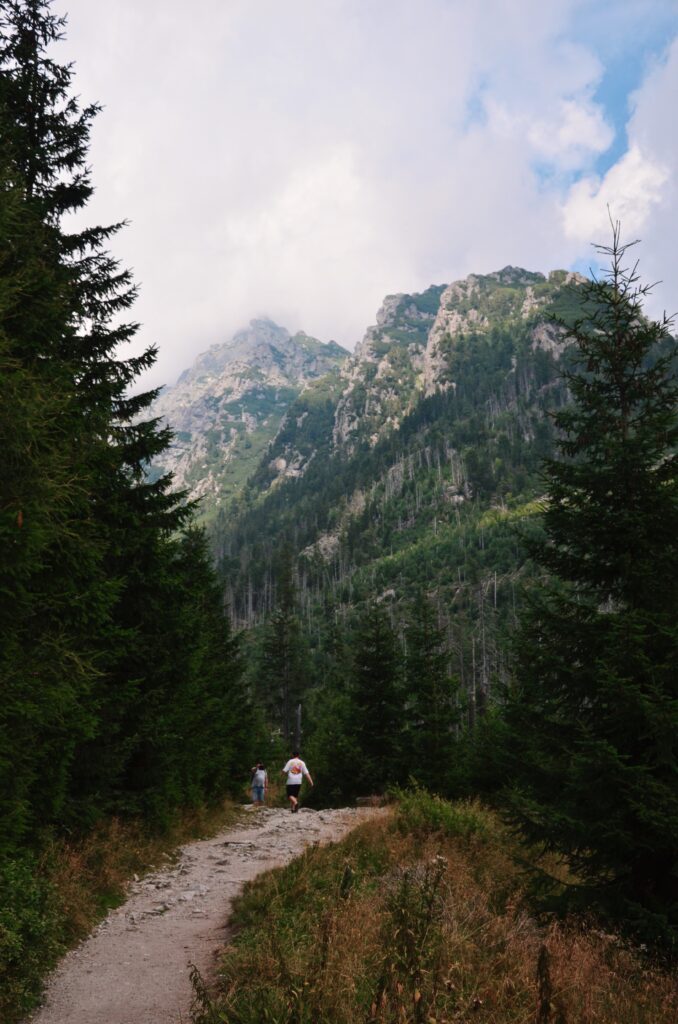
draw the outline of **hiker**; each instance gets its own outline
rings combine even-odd
[[[305,763],[300,757],[298,751],[293,751],[291,757],[282,770],[283,774],[287,773],[287,782],[286,789],[292,813],[298,812],[299,798],[299,794],[304,775],[312,787],[313,781]]]
[[[258,761],[255,767],[251,769],[252,773],[251,782],[252,798],[254,806],[263,806],[268,787],[268,778],[266,770],[262,762]]]

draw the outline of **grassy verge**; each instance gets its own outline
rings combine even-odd
[[[449,804],[421,792],[405,796],[389,818],[367,822],[339,844],[309,850],[285,868],[271,871],[247,886],[235,909],[236,938],[223,954],[218,995],[210,997],[197,977],[194,1024],[471,1024],[672,1024],[678,1017],[678,985],[675,977],[664,973],[612,935],[566,924],[539,925],[521,905],[521,877],[515,865],[513,843],[492,812],[476,804]]]
[[[124,901],[127,883],[135,874],[141,875],[171,858],[176,847],[187,841],[212,834],[237,819],[237,805],[226,803],[210,809],[193,809],[178,816],[173,826],[161,834],[153,834],[143,822],[107,821],[87,836],[75,842],[53,840],[46,845],[40,856],[32,855],[0,864],[0,1022],[10,1024],[21,1019],[38,1001],[44,977],[63,952],[83,938],[110,909]]]

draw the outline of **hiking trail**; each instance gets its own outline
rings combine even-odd
[[[109,914],[79,946],[67,954],[48,980],[43,1006],[27,1020],[36,1024],[187,1024],[192,996],[188,966],[194,963],[207,981],[214,976],[218,953],[228,940],[228,921],[233,898],[241,891],[244,883],[264,871],[292,860],[309,845],[338,839],[375,811],[369,808],[315,811],[302,807],[297,815],[279,808],[249,809],[245,823],[223,830],[212,838],[192,842],[181,847],[175,861],[131,884],[127,900]]]

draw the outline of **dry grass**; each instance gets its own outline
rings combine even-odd
[[[237,819],[238,809],[229,802],[210,810],[192,810],[177,817],[174,827],[158,836],[141,823],[110,820],[79,841],[53,841],[43,849],[41,860],[37,863],[32,857],[5,862],[0,873],[0,1021],[4,1024],[22,1020],[38,999],[43,978],[66,948],[85,936],[108,909],[123,901],[129,880],[170,859],[174,848],[192,838],[208,835]]]
[[[425,834],[420,822],[414,833],[394,827],[393,819],[369,822],[337,846],[309,851],[286,868],[268,874],[246,888],[234,918],[240,933],[224,955],[219,998],[212,1003],[204,993],[195,1010],[195,1021],[204,1024],[466,1024],[674,1024],[678,1018],[678,984],[675,976],[664,974],[612,936],[563,924],[540,927],[521,905],[520,881],[506,835],[485,809],[477,809],[481,826],[465,835]],[[458,818],[467,824],[474,808],[466,806]]]
[[[211,808],[191,809],[178,816],[171,829],[157,834],[149,833],[148,826],[141,822],[112,819],[101,824],[84,838],[74,842],[56,841],[44,852],[43,867],[58,895],[64,924],[64,933],[69,941],[76,941],[88,933],[95,922],[112,907],[117,905],[124,899],[128,882],[136,875],[142,875],[171,859],[176,848],[186,841],[208,836],[238,820],[238,808],[230,800]]]

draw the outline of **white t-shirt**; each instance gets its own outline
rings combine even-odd
[[[267,782],[267,772],[263,769],[257,769],[253,774],[251,784],[253,786],[260,786],[264,787]]]
[[[299,758],[291,758],[286,764],[282,770],[287,773],[287,785],[300,785],[302,782],[302,777],[309,774],[304,761]]]

